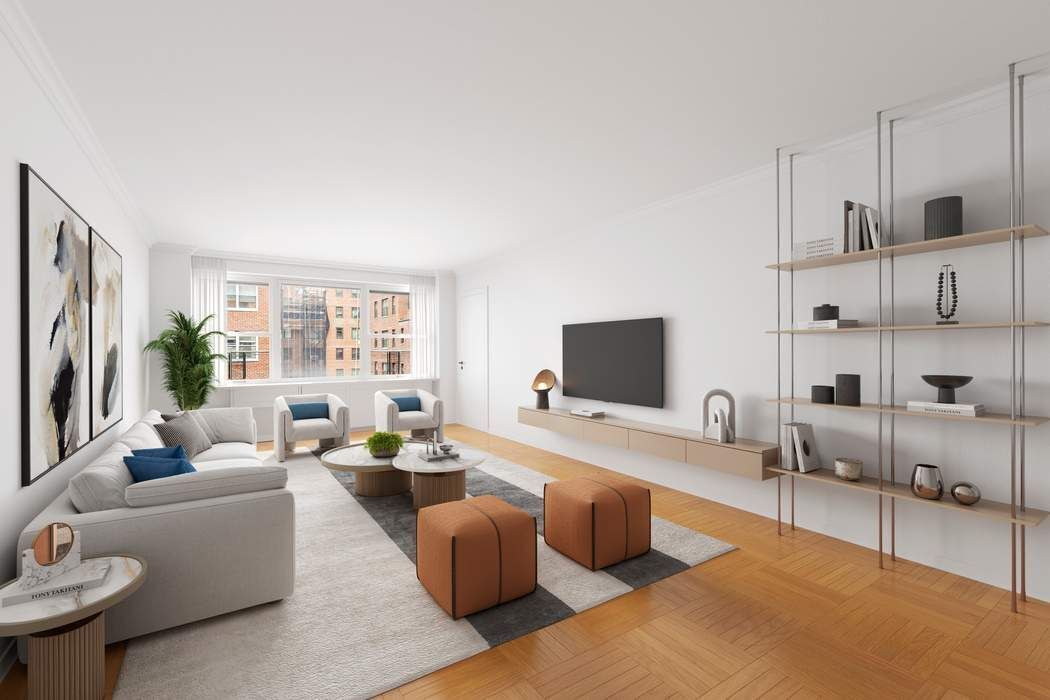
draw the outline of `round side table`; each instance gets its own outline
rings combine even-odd
[[[0,607],[0,637],[28,636],[28,695],[29,699],[88,698],[103,698],[105,670],[105,610],[122,601],[138,589],[145,581],[147,564],[136,556],[118,555],[85,559],[84,562],[102,559],[110,560],[110,568],[103,585],[77,593],[66,594],[46,599]],[[19,583],[15,580],[0,586],[1,594]]]
[[[411,475],[396,470],[392,465],[393,457],[373,457],[363,441],[325,451],[320,458],[322,465],[333,471],[354,472],[354,488],[357,495],[367,497],[390,496],[409,491],[411,487]]]
[[[466,470],[479,464],[484,461],[485,456],[462,449],[460,457],[429,462],[420,458],[418,452],[401,453],[393,459],[393,466],[397,469],[412,475],[413,506],[417,510],[428,506],[466,498]]]

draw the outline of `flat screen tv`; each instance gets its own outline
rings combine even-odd
[[[563,356],[562,369],[563,395],[610,402],[663,408],[664,401],[663,359],[663,318],[647,318],[631,320],[563,325]]]

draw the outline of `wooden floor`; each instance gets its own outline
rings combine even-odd
[[[775,521],[649,483],[654,514],[735,544],[738,550],[438,671],[384,695],[388,698],[691,697],[727,698],[794,697],[1050,698],[1050,604],[1029,601],[1018,615],[1009,613],[1009,592],[935,569],[899,560],[879,571],[873,551],[800,529],[777,538]],[[459,426],[448,426],[448,436],[557,478],[600,472],[602,468]],[[0,686],[0,698],[24,697],[24,667],[17,665]],[[123,654],[123,644],[107,648],[107,687],[112,688]]]

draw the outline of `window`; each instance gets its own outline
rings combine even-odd
[[[360,306],[355,306],[351,308],[351,319],[360,319]]]
[[[381,291],[370,291],[368,301],[372,305],[374,314],[378,311],[378,316],[370,323],[369,334],[370,338],[369,351],[371,355],[369,359],[374,374],[391,375],[400,375],[411,374],[411,343],[412,325],[409,293]]]
[[[253,311],[258,310],[258,285],[238,283],[227,283],[226,292],[226,307],[228,311]]]
[[[360,358],[360,347],[351,347],[351,361],[358,361]]]
[[[249,362],[257,362],[259,359],[259,336],[236,333],[227,333],[226,341],[227,343],[227,353],[230,357],[230,360],[235,363],[243,360]]]
[[[379,302],[377,301],[373,301],[373,318],[378,318],[379,316]]]
[[[268,299],[269,295],[269,285],[238,281],[227,282],[226,306],[227,354],[232,353],[227,364],[227,378],[234,380],[266,379],[270,377],[270,352],[271,343]]]
[[[351,371],[351,376],[360,376],[360,369],[358,368],[352,368]]]
[[[360,295],[357,289],[294,284],[281,284],[282,363],[280,376],[287,378],[322,377],[344,376],[346,368],[334,366],[344,360],[346,348],[355,349],[359,344],[359,330],[351,327],[349,339],[342,321],[349,306],[352,318],[359,314]],[[341,297],[345,302],[339,305],[329,304],[335,297]],[[339,320],[340,325],[334,325],[332,320]]]

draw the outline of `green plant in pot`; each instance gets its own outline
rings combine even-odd
[[[167,313],[171,325],[144,347],[144,352],[156,352],[162,355],[164,387],[180,410],[193,410],[205,405],[212,390],[215,377],[215,360],[226,360],[226,355],[213,352],[213,338],[226,336],[220,331],[204,331],[204,327],[214,316],[210,315],[198,322],[179,311],[172,310]]]
[[[397,455],[403,445],[403,439],[401,435],[397,433],[387,432],[376,432],[367,439],[366,444],[371,455],[378,458],[393,457]]]

